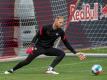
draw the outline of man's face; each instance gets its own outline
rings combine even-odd
[[[57,28],[61,28],[64,22],[64,19],[62,18],[58,19],[56,19],[55,22],[55,27]]]

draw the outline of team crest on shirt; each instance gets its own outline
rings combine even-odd
[[[57,36],[60,34],[56,33],[56,37]]]

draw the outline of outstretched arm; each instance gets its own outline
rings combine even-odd
[[[80,59],[80,60],[84,60],[86,57],[83,53],[75,51],[69,43],[67,39],[66,38],[64,31],[61,37],[61,39],[66,47],[72,52],[77,55]]]
[[[64,33],[61,37],[61,39],[66,47],[73,53],[76,54],[77,53],[72,47],[69,43],[67,39],[66,38],[65,34]]]

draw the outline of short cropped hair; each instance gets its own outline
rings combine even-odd
[[[62,16],[57,16],[56,19],[64,19],[64,17]]]

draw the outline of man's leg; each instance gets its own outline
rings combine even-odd
[[[56,65],[60,63],[63,58],[64,58],[65,54],[64,52],[58,49],[54,48],[49,48],[51,49],[48,49],[46,54],[44,55],[51,56],[57,56],[50,65],[47,72],[46,73],[58,74],[60,73],[58,73],[54,71],[55,72],[52,71]]]
[[[34,50],[33,53],[34,54],[29,54],[27,58],[24,60],[20,62],[14,67],[11,69],[7,71],[5,71],[5,74],[13,73],[13,72],[22,67],[29,64],[29,62],[30,64],[33,59],[41,54],[39,51]]]
[[[19,63],[14,67],[13,66],[13,71],[14,71],[22,67],[31,63],[33,59],[36,59],[34,58],[40,55],[41,54],[35,53],[33,54],[29,54],[27,58],[21,62]]]

